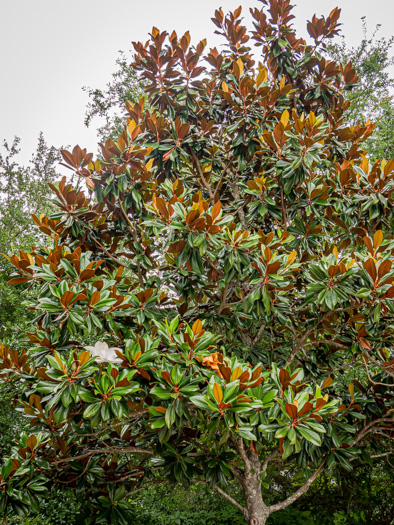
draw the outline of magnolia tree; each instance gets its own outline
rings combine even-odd
[[[64,163],[80,176],[81,184],[74,188],[64,180],[52,186],[58,211],[51,216],[32,217],[48,241],[28,252],[9,257],[17,272],[10,284],[26,283],[39,297],[26,305],[38,314],[23,352],[1,347],[1,377],[19,388],[18,406],[31,421],[32,433],[22,435],[0,470],[1,510],[23,514],[38,507],[50,483],[68,484],[87,498],[86,523],[134,523],[130,507],[133,491],[153,483],[205,483],[239,508],[248,524],[262,525],[273,512],[286,508],[303,495],[318,477],[390,454],[394,430],[393,402],[394,282],[393,192],[394,160],[369,162],[361,146],[374,131],[371,123],[349,127],[343,124],[349,104],[342,94],[358,81],[350,64],[344,67],[324,58],[325,42],[338,33],[339,10],[335,8],[327,18],[312,18],[307,27],[313,45],[295,37],[289,0],[264,0],[251,12],[254,28],[249,34],[242,22],[241,8],[225,16],[220,8],[212,19],[225,43],[223,50],[205,51],[205,40],[191,47],[189,33],[180,37],[153,29],[147,44],[135,43],[134,67],[146,85],[148,111],[143,100],[127,106],[124,130],[117,140],[101,144],[102,156],[97,159],[80,148],[63,152]],[[305,482],[286,499],[272,502],[269,472],[292,470],[296,466],[305,476]],[[226,487],[232,478],[240,483],[245,499],[236,502]]]

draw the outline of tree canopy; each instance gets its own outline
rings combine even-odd
[[[219,8],[212,19],[225,43],[222,51],[207,48],[204,40],[193,47],[189,33],[182,36],[153,29],[147,44],[135,43],[134,67],[145,86],[146,99],[126,104],[128,118],[120,135],[103,143],[98,159],[77,145],[72,151],[62,150],[64,164],[80,177],[75,187],[64,179],[52,186],[56,213],[32,217],[47,240],[30,251],[8,257],[17,271],[9,284],[25,284],[38,295],[26,305],[36,313],[35,327],[28,332],[24,351],[1,346],[0,376],[19,387],[19,405],[34,429],[22,436],[0,470],[1,510],[23,514],[39,506],[40,497],[53,481],[74,487],[78,493],[88,494],[86,523],[127,523],[130,518],[129,494],[143,483],[155,482],[158,475],[173,483],[203,482],[239,508],[250,525],[265,524],[269,515],[290,505],[306,492],[320,474],[390,456],[393,434],[393,349],[394,276],[393,197],[394,159],[370,162],[362,147],[375,128],[370,122],[351,125],[345,121],[350,102],[344,94],[358,83],[354,68],[326,58],[326,43],[338,33],[340,10],[334,9],[328,17],[313,17],[307,25],[312,45],[294,35],[291,0],[264,0],[252,11],[253,31],[242,24],[241,7],[226,16]],[[266,467],[273,464],[282,471],[297,465],[305,476],[305,483],[285,500],[266,505],[265,494],[271,489]],[[231,478],[240,483],[245,502],[236,501],[225,489]]]

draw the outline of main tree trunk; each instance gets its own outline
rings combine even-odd
[[[246,467],[241,481],[245,497],[246,521],[248,525],[265,525],[269,515],[269,511],[262,498],[262,490],[260,476],[261,466],[258,456],[252,451],[246,451],[248,464]]]

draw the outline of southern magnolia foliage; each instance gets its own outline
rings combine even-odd
[[[369,163],[361,144],[374,132],[372,123],[348,127],[343,122],[348,104],[341,93],[358,81],[350,64],[346,67],[323,59],[325,41],[338,33],[338,9],[325,19],[314,18],[307,26],[313,45],[295,37],[289,0],[264,0],[262,8],[253,9],[254,30],[249,36],[241,18],[241,8],[225,17],[220,9],[213,20],[228,44],[221,53],[214,48],[204,54],[206,42],[191,47],[189,34],[180,37],[153,29],[149,43],[136,43],[134,65],[147,85],[148,111],[143,100],[127,106],[124,133],[102,145],[102,156],[97,159],[77,146],[72,152],[62,151],[65,164],[87,181],[88,192],[63,180],[52,187],[58,211],[51,216],[32,217],[48,242],[9,259],[17,271],[10,284],[24,283],[39,291],[38,299],[27,304],[37,315],[23,353],[1,346],[1,379],[16,382],[20,390],[19,405],[33,425],[32,435],[23,435],[1,469],[2,511],[10,504],[20,515],[35,507],[51,478],[92,493],[91,505],[102,510],[95,520],[126,522],[128,488],[161,473],[175,483],[198,479],[222,488],[229,477],[245,480],[251,453],[263,462],[257,477],[264,479],[268,461],[277,454],[282,456],[281,469],[294,462],[313,478],[324,468],[345,467],[388,452],[393,433],[393,343],[394,281],[393,192],[394,160]],[[261,63],[251,54],[250,41],[261,47]]]

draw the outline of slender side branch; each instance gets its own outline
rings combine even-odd
[[[284,191],[282,187],[281,192],[281,198],[282,216],[282,224],[284,228],[287,228],[288,224],[288,218],[286,210],[285,199]]]
[[[360,441],[371,431],[379,424],[382,423],[394,422],[394,415],[390,417],[385,417],[376,419],[371,422],[364,427],[355,435],[354,444],[356,444]]]
[[[297,341],[295,343],[288,359],[287,358],[286,366],[290,365],[294,359],[299,350],[302,349],[310,335],[316,330],[320,323],[321,323],[328,317],[333,314],[337,312],[342,312],[352,310],[354,306],[347,308],[339,308],[334,310],[330,310],[324,313],[321,317],[311,328],[307,329],[301,338]]]
[[[91,237],[96,245],[112,260],[117,264],[120,266],[125,267],[125,264],[121,261],[112,255],[98,240],[93,237]]]
[[[249,472],[250,470],[250,462],[245,449],[243,440],[244,439],[240,438],[236,440],[237,446],[237,448],[242,460],[243,460],[245,467],[245,472]]]
[[[77,456],[62,458],[56,461],[52,462],[52,466],[53,465],[75,461],[79,461],[82,459],[98,454],[108,454],[113,453],[111,454],[124,453],[131,453],[146,454],[153,455],[153,451],[136,447],[128,447],[116,448],[110,447],[106,449],[91,450],[83,454]]]
[[[231,503],[237,507],[243,514],[246,518],[247,512],[245,508],[224,491],[219,487],[216,485],[214,485],[213,488],[226,499]],[[194,482],[202,483],[203,484],[208,485],[208,482],[204,480],[200,479],[193,479]]]
[[[110,430],[116,428],[117,426],[124,425],[133,420],[147,413],[149,409],[142,409],[142,410],[134,412],[133,415],[126,420],[123,420],[120,424],[119,421],[113,424],[108,425],[104,428],[96,432],[88,433],[80,433],[73,431],[77,438],[78,437],[89,437],[93,436],[98,437],[99,435],[109,431]]]
[[[320,466],[309,478],[303,486],[298,489],[295,493],[285,500],[269,507],[270,514],[275,512],[286,508],[292,504],[304,494],[307,492],[312,484],[324,469],[326,460],[325,459]]]
[[[394,386],[391,384],[379,382],[375,382],[370,376],[368,367],[367,358],[364,356],[362,356],[362,358],[365,368],[368,378],[371,383],[371,384],[376,385],[386,386],[390,388]]]
[[[372,363],[373,363],[383,371],[392,377],[394,377],[394,372],[389,371],[388,368],[390,367],[385,367],[381,364],[369,354],[367,350],[365,350],[365,354]],[[391,365],[390,366],[391,368]]]

